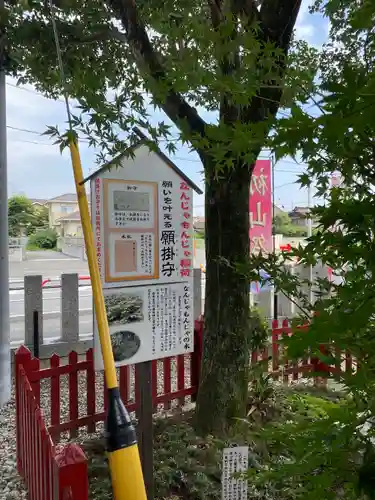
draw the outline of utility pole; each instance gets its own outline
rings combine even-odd
[[[312,236],[312,220],[311,216],[312,200],[312,193],[311,182],[308,186],[308,206],[309,214],[307,230],[307,236],[310,237]],[[309,302],[312,306],[313,300],[312,284],[313,280],[313,267],[310,263],[309,268],[308,278],[309,282]]]
[[[0,298],[0,408],[9,401],[11,389],[11,370],[10,347],[9,298],[9,261],[8,238],[8,210],[7,175],[7,145],[6,122],[6,66],[7,62],[6,41],[4,34],[4,0],[0,0],[0,24],[2,33],[0,51],[0,285],[1,289]]]

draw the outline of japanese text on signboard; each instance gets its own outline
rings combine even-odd
[[[190,234],[191,226],[192,202],[189,187],[186,182],[182,181],[180,184],[180,206],[182,213],[181,231],[180,240],[181,247],[180,270],[180,275],[183,277],[188,277],[191,275],[192,261],[190,240],[191,236]]]
[[[257,253],[262,252],[272,252],[272,204],[271,181],[271,160],[258,160],[256,164],[252,175],[250,189],[249,209],[250,223],[250,244],[251,252]]]
[[[100,273],[102,268],[102,254],[101,231],[101,182],[98,177],[95,181],[95,225],[96,247],[96,254]]]
[[[163,277],[171,277],[176,269],[175,265],[176,251],[175,249],[176,239],[175,229],[173,227],[173,208],[172,191],[173,185],[172,181],[162,181],[162,212],[163,216],[161,236],[160,238],[161,248],[161,262],[162,260],[161,273]]]
[[[245,500],[248,498],[247,493],[247,480],[233,477],[236,474],[247,471],[248,465],[248,447],[236,447],[232,448],[224,448],[223,453],[222,480],[222,500]]]

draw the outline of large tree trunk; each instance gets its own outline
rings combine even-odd
[[[247,398],[249,357],[249,282],[239,268],[247,264],[249,257],[249,192],[250,172],[247,166],[239,165],[223,174],[213,167],[205,164],[206,180],[206,284],[204,328],[204,347],[200,387],[197,400],[197,410],[196,414],[198,430],[204,433],[222,433],[234,422],[233,417],[245,417]]]

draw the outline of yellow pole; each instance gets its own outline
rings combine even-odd
[[[116,371],[110,337],[99,268],[96,256],[93,232],[85,187],[83,183],[83,172],[78,147],[71,139],[70,146],[71,157],[83,232],[86,248],[99,335],[103,359],[106,382],[108,390],[108,399],[109,403],[106,427],[107,448],[114,496],[114,500],[147,500],[135,430],[132,424],[128,413],[121,399],[118,386]]]

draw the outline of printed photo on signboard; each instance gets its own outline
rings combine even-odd
[[[112,345],[116,366],[136,363],[190,352],[194,349],[193,334],[194,323],[192,289],[189,282],[157,286],[157,285],[138,287],[104,290],[105,301]],[[97,325],[95,320],[94,329],[95,366],[97,370],[103,369],[103,364],[97,330]]]
[[[150,193],[146,192],[128,191],[113,191],[114,211],[117,212],[150,212]]]
[[[143,295],[137,294],[133,294],[129,293],[110,294],[105,296],[105,303],[107,314],[108,322],[110,329],[112,346],[115,362],[121,362],[130,358],[136,354],[140,347],[140,339],[135,333],[131,331],[131,324],[144,321],[144,306]]]
[[[152,279],[157,273],[157,257],[155,253],[155,237],[154,233],[136,232],[128,232],[114,232],[109,234],[107,251],[109,256],[108,263],[108,272],[112,280],[123,281],[131,281],[141,279]]]

